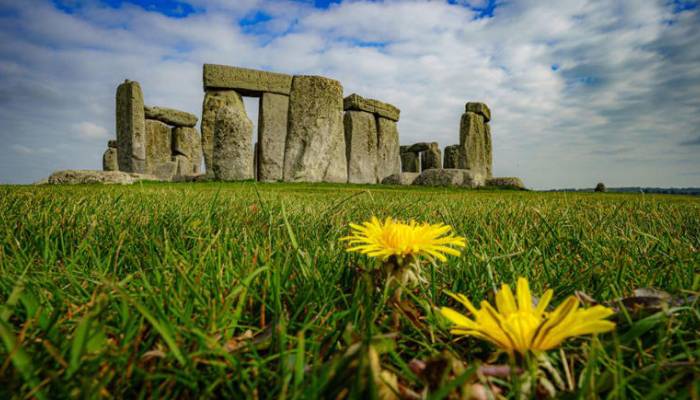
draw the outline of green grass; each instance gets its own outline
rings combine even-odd
[[[555,304],[579,290],[602,302],[613,302],[638,288],[651,287],[669,292],[675,299],[660,309],[626,310],[615,315],[616,332],[568,340],[561,351],[549,352],[552,368],[569,377],[557,396],[569,398],[690,398],[700,396],[699,338],[700,324],[696,294],[700,285],[700,199],[677,196],[547,193],[293,184],[144,184],[129,186],[0,187],[0,398],[124,397],[129,398],[273,398],[366,397],[374,388],[367,372],[376,349],[381,367],[397,375],[402,387],[434,397],[453,396],[461,383],[488,379],[474,373],[481,363],[508,363],[508,356],[475,339],[456,340],[434,306],[455,305],[443,290],[464,293],[476,300],[492,298],[494,288],[525,275],[536,294],[553,287]],[[425,268],[428,283],[405,296],[399,331],[394,330],[396,309],[362,272],[376,264],[370,258],[346,253],[338,239],[348,233],[347,223],[364,221],[373,215],[449,224],[469,242],[461,256]],[[448,356],[461,361],[451,374],[431,379],[410,369],[411,360],[433,361]],[[509,398],[518,398],[521,378],[487,378]]]

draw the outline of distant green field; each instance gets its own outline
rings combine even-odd
[[[566,341],[562,350],[549,351],[552,366],[565,380],[557,395],[568,398],[691,398],[700,396],[700,314],[696,296],[700,286],[700,198],[656,195],[584,194],[300,184],[251,184],[139,184],[132,186],[0,186],[0,398],[203,398],[369,398],[375,389],[365,367],[369,346],[378,352],[380,367],[396,375],[407,399],[416,394],[433,398],[455,398],[462,385],[480,380],[508,398],[518,398],[518,378],[484,376],[475,369],[482,363],[508,364],[508,357],[478,339],[457,339],[434,307],[444,305],[459,307],[443,291],[464,293],[474,300],[493,299],[493,288],[526,276],[536,294],[553,287],[555,304],[578,291],[616,307],[637,288],[653,288],[669,292],[671,300],[631,299],[638,304],[615,315],[616,332]],[[401,313],[363,272],[376,262],[362,255],[346,253],[339,238],[348,234],[348,222],[363,222],[373,215],[452,225],[468,241],[461,257],[450,257],[446,263],[424,266],[428,282],[406,295]],[[416,360],[429,362],[441,357],[460,361],[465,373],[439,371],[437,378],[416,371]]]

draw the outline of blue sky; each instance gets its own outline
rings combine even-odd
[[[403,111],[399,125],[402,144],[436,140],[442,147],[458,142],[459,119],[466,101],[484,101],[492,108],[495,174],[520,176],[533,188],[589,187],[602,180],[609,186],[700,186],[700,11],[696,0],[618,0],[611,2],[580,0],[541,1],[531,0],[364,1],[222,0],[32,0],[22,1],[0,0],[0,143],[0,183],[28,183],[46,176],[53,170],[70,168],[99,169],[106,141],[114,136],[114,90],[126,78],[141,81],[147,104],[179,108],[200,115],[202,102],[201,73],[202,63],[220,63],[298,74],[318,74],[341,80],[346,95],[354,92],[393,103]],[[255,100],[245,102],[252,120],[257,120]]]

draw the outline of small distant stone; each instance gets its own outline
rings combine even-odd
[[[380,183],[387,185],[412,185],[416,179],[420,174],[416,172],[403,172],[401,173],[393,174],[384,178]]]
[[[527,190],[523,182],[520,178],[516,177],[497,177],[495,178],[491,178],[487,179],[486,184],[487,186],[492,187],[504,188],[508,189]]]
[[[160,179],[155,176],[143,174],[118,171],[79,170],[63,170],[55,172],[48,177],[48,184],[93,184],[97,183],[104,184],[132,184],[139,181],[146,180],[158,181]]]

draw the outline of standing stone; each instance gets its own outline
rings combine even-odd
[[[289,97],[284,95],[269,93],[263,93],[260,99],[258,127],[259,150],[258,157],[258,179],[261,181],[279,181],[283,180],[284,166],[285,143],[287,136],[288,114],[289,108]]]
[[[421,168],[423,172],[429,169],[441,169],[442,167],[441,152],[438,143],[434,142],[429,144],[428,149],[421,153]]]
[[[238,108],[227,104],[218,111],[215,121],[212,160],[213,172],[216,179],[225,181],[246,180],[254,178],[253,163],[252,123],[246,114],[242,102]]]
[[[493,155],[492,140],[490,126],[487,122],[485,125],[485,140],[486,162],[486,177],[489,178],[493,176]]]
[[[253,170],[254,178],[255,180],[259,180],[259,173],[260,147],[258,142],[254,142],[253,159]]]
[[[146,134],[143,96],[141,88],[138,82],[126,80],[118,86],[116,96],[116,127],[118,146],[118,162],[120,171],[142,173],[145,171],[146,149]]]
[[[345,183],[348,178],[343,122],[343,89],[339,82],[328,78],[313,76],[294,76],[290,96],[288,130],[285,148],[284,181],[289,181]]]
[[[155,175],[162,179],[167,179],[173,175],[171,172],[176,166],[171,165],[172,161],[172,129],[167,125],[159,121],[147,119],[145,122],[146,132],[146,173]],[[165,168],[162,164],[166,164]],[[162,173],[157,173],[158,170]]]
[[[386,177],[401,172],[401,162],[398,127],[396,122],[390,119],[379,116],[377,118],[377,176],[379,183]]]
[[[488,157],[486,153],[486,127],[483,115],[472,112],[466,112],[461,116],[460,131],[460,159],[459,168],[463,169],[467,169],[484,174],[487,174],[487,163]]]
[[[181,177],[192,176],[197,174],[195,167],[192,163],[190,159],[186,156],[179,154],[173,156],[173,159],[176,163],[176,176]]]
[[[108,147],[106,151],[104,152],[103,157],[103,171],[119,171],[118,160],[118,150],[112,147]]]
[[[237,109],[244,109],[242,97],[236,91],[232,90],[207,90],[204,97],[202,113],[201,128],[201,143],[207,174],[211,174],[213,170],[213,152],[215,123],[218,111],[225,106],[231,106]]]
[[[418,153],[410,151],[407,152],[408,146],[400,146],[401,168],[401,172],[413,172],[415,173],[420,172],[420,159]]]
[[[344,126],[346,150],[348,181],[350,183],[377,183],[377,129],[374,115],[370,113],[361,111],[346,111],[344,117]]]
[[[192,127],[175,127],[173,130],[173,140],[172,153],[176,156],[180,155],[186,157],[192,167],[191,170],[188,174],[195,174],[199,173],[202,159],[202,149],[200,136],[196,128]]]
[[[444,152],[444,159],[443,168],[448,169],[453,169],[458,168],[459,164],[459,145],[451,145],[445,147]]]

